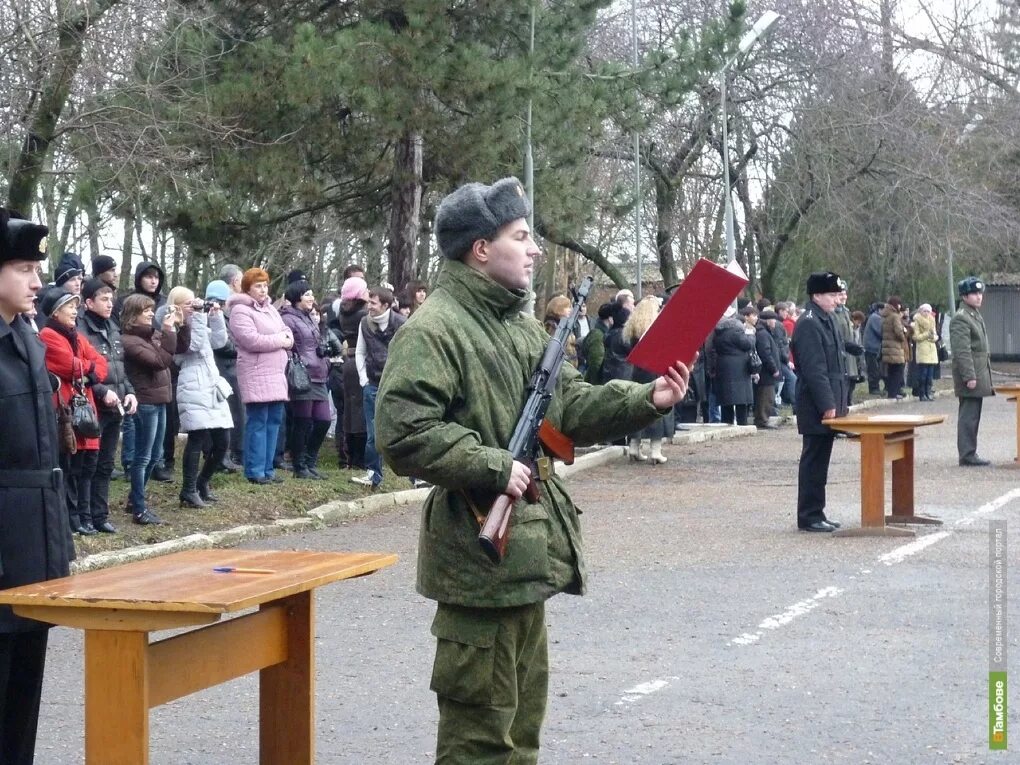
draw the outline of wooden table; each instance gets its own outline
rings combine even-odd
[[[396,563],[396,554],[293,551],[196,550],[1,591],[0,603],[11,604],[16,614],[50,623],[85,629],[85,765],[147,765],[149,761],[149,708],[252,672],[260,670],[260,765],[310,765],[314,759],[314,588],[333,582],[363,575]],[[210,625],[151,643],[148,632],[198,625]],[[216,565],[265,569],[273,573],[215,573]],[[255,607],[255,612],[220,622],[221,616]]]
[[[861,447],[861,528],[836,529],[833,535],[844,536],[915,536],[914,530],[887,527],[886,523],[942,525],[940,520],[914,514],[914,440],[916,427],[939,424],[945,421],[945,415],[851,415],[846,417],[823,420],[823,423],[836,430],[859,435]],[[886,517],[884,507],[886,462],[892,462],[892,513]]]
[[[999,394],[1006,396],[1008,401],[1015,401],[1016,423],[1016,429],[1017,455],[1014,460],[1020,463],[1020,384],[1014,384],[994,386],[994,391]]]

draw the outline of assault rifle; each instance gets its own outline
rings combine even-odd
[[[539,364],[533,373],[528,386],[528,397],[515,427],[508,449],[515,460],[528,465],[531,469],[531,476],[524,497],[532,505],[540,500],[536,472],[545,480],[551,472],[546,461],[544,470],[540,470],[536,458],[540,442],[547,452],[569,464],[573,461],[573,442],[545,421],[545,415],[554,393],[564,359],[566,342],[573,330],[582,307],[590,291],[593,280],[590,276],[584,279],[574,295],[572,309],[569,315],[561,319],[547,346]],[[504,557],[508,541],[510,519],[515,498],[507,494],[500,494],[490,508],[478,537],[482,549],[493,563],[498,564]]]

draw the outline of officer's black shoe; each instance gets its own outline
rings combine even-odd
[[[111,534],[117,531],[115,527],[108,521],[104,521],[97,524],[93,527],[99,532]]]
[[[835,527],[824,521],[818,521],[805,526],[799,527],[799,530],[809,532],[831,532],[835,530]]]
[[[991,464],[991,461],[975,456],[971,457],[959,459],[959,466],[987,466]]]
[[[831,520],[827,518],[823,521],[836,529],[841,528],[841,523],[837,521]]]

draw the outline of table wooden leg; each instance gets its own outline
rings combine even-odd
[[[87,630],[85,636],[85,765],[149,765],[148,636],[146,632]]]
[[[861,434],[861,528],[880,528],[885,526],[884,499],[884,478],[885,446],[883,434]]]
[[[892,492],[891,509],[893,515],[911,517],[914,513],[914,438],[902,441],[903,457],[892,462],[891,473]]]
[[[314,612],[312,592],[308,591],[277,601],[274,605],[283,607],[287,615],[285,626],[287,659],[283,662],[260,671],[260,765],[312,765],[314,758]]]
[[[1016,441],[1016,445],[1017,449],[1016,453],[1015,462],[1020,462],[1020,397],[1017,397],[1014,401],[1015,417],[1016,421],[1015,425]]]

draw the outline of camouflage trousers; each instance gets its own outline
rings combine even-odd
[[[439,603],[431,631],[438,641],[430,689],[438,695],[439,718],[436,765],[533,765],[538,762],[540,732],[545,713],[548,683],[548,658],[544,603],[508,608],[468,608]]]

